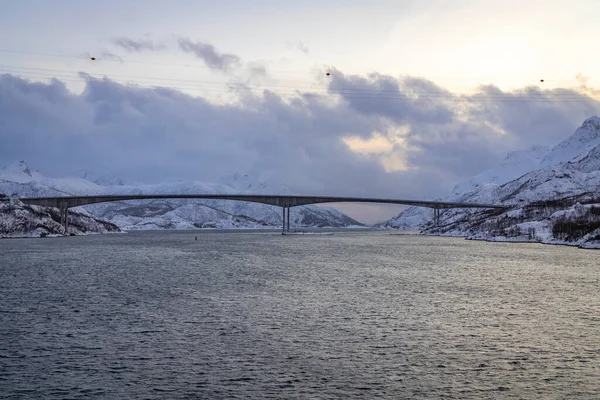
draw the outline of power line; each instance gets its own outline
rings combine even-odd
[[[436,100],[442,102],[481,103],[488,101],[504,103],[595,103],[599,101],[592,98],[581,98],[581,96],[573,95],[572,97],[554,98],[520,98],[512,95],[500,96],[479,95],[467,96],[431,96],[424,95],[417,97],[409,97],[402,94],[396,96],[384,95],[379,96],[371,94],[352,94],[321,92],[303,93],[295,91],[271,91],[272,93],[284,96],[297,96],[318,98],[329,97],[338,95],[347,100],[395,101],[418,102],[431,101]],[[225,90],[217,88],[209,88],[185,86],[171,87],[166,88],[182,90],[226,94]],[[108,85],[125,86],[126,84],[120,82],[103,80],[94,80],[93,84],[104,85]],[[61,81],[86,83],[90,81],[83,78],[60,78]],[[54,77],[33,75],[26,77],[34,79],[51,79]],[[243,89],[253,92],[261,89],[248,87]]]
[[[16,69],[20,74],[20,70],[33,71],[40,74],[46,74],[54,76],[58,73],[60,75],[72,74],[79,75],[82,73],[92,75],[94,74],[109,78],[133,78],[137,81],[142,81],[155,80],[162,81],[183,82],[209,84],[214,84],[245,85],[244,83],[235,83],[218,81],[198,80],[192,80],[171,78],[153,77],[147,77],[127,75],[110,74],[81,71],[73,71],[50,69],[44,69],[16,66],[4,65],[0,65],[0,68],[7,70]],[[265,86],[283,88],[313,89],[314,85],[308,87],[304,87],[284,85],[262,85]],[[46,72],[53,72],[51,75]]]
[[[198,68],[210,70],[215,70],[213,68],[203,64],[187,64],[136,60],[126,59],[118,58],[120,59],[104,58],[94,56],[95,62],[102,61],[102,62],[125,63],[155,65],[170,66],[176,66],[190,68]],[[82,60],[89,60],[90,56],[81,54],[82,55],[63,54],[38,52],[7,49],[0,49],[0,52],[16,54],[33,55],[52,57],[77,59]],[[433,77],[435,76],[421,77],[416,76],[413,78],[419,78],[429,80],[441,80],[464,81],[475,81],[480,82],[485,79],[478,78],[454,77]],[[284,73],[308,75],[307,71],[297,71],[273,69],[269,69],[268,71]],[[553,83],[577,82],[577,79],[559,80],[553,80],[544,78],[544,82]],[[253,68],[236,67],[237,69],[246,70],[253,70]]]
[[[94,62],[100,62],[98,61],[107,62],[126,63],[151,65],[174,66],[192,68],[199,68],[203,69],[214,70],[214,68],[201,64],[189,64],[173,63],[149,61],[143,61],[139,60],[103,58],[94,56]],[[85,60],[89,60],[90,57],[86,55],[76,55],[60,54],[25,51],[6,49],[0,49],[0,52],[18,54],[35,55],[51,57],[67,58]],[[271,71],[284,73],[297,74],[302,74],[307,75],[306,71],[273,70],[272,70]],[[236,67],[237,69],[248,70],[253,70],[253,68]]]
[[[458,93],[443,91],[408,91],[380,89],[367,89],[340,87],[332,87],[317,89],[314,85],[309,87],[267,84],[253,85],[236,82],[223,82],[203,80],[190,80],[170,78],[132,76],[128,75],[111,75],[96,73],[49,69],[34,68],[6,65],[0,65],[0,69],[8,73],[17,73],[22,76],[35,79],[44,79],[59,78],[63,80],[87,82],[88,81],[79,74],[84,73],[90,76],[99,75],[103,78],[113,79],[116,83],[118,79],[124,78],[130,83],[155,85],[160,84],[166,84],[173,88],[188,89],[212,89],[216,87],[225,88],[238,87],[255,90],[273,89],[273,91],[284,93],[296,93],[301,90],[306,90],[326,94],[336,93],[345,95],[356,94],[367,97],[375,95],[379,98],[386,98],[379,94],[392,94],[396,96],[417,95],[421,98],[453,98],[460,96],[499,98],[514,98],[514,94],[506,93],[496,94],[476,92]],[[570,93],[553,93],[552,98],[569,98],[580,99],[581,95]],[[548,93],[528,93],[527,97],[547,97]],[[174,84],[170,82],[183,82]]]
[[[248,86],[245,83],[225,82],[202,80],[192,80],[171,78],[153,77],[147,77],[127,75],[121,75],[97,73],[93,73],[82,71],[74,71],[51,69],[45,69],[6,65],[0,65],[1,69],[8,70],[16,69],[20,74],[20,70],[33,71],[40,74],[55,76],[57,72],[61,77],[67,74],[73,74],[78,75],[82,73],[90,75],[98,75],[109,78],[134,78],[136,82],[152,83],[153,80],[163,81],[180,82],[197,83],[211,85],[231,85]],[[327,92],[339,92],[343,91],[356,92],[398,93],[400,90],[378,89],[368,89],[341,87],[329,87]],[[315,85],[307,86],[273,85],[274,84],[260,84],[260,88],[280,88],[300,90],[314,90]],[[411,94],[416,94],[469,95],[475,94],[479,92],[460,92],[434,91],[410,91]],[[545,95],[542,93],[531,93],[531,95]],[[52,74],[47,74],[46,71],[54,73]]]
[[[517,98],[508,96],[504,97],[496,96],[485,96],[485,95],[465,97],[435,96],[422,96],[418,97],[396,96],[348,95],[337,93],[318,92],[308,93],[300,93],[297,91],[271,91],[272,93],[284,96],[295,96],[300,95],[304,97],[330,97],[338,95],[345,99],[381,101],[396,101],[419,102],[435,100],[445,102],[483,102],[489,100],[496,102],[511,103],[531,103],[535,102],[546,103],[585,103],[589,102],[594,103],[599,101],[592,98],[583,98],[579,97],[554,99],[550,98]],[[218,93],[226,93],[223,89],[195,87],[161,87],[172,89]],[[106,85],[127,86],[123,82],[94,80],[93,84],[98,85]],[[89,83],[89,81],[84,79],[78,79],[60,78],[61,81],[85,83]],[[44,76],[28,76],[29,78],[40,79],[52,79],[52,77]],[[245,90],[256,92],[258,88],[245,88]]]
[[[102,78],[95,77],[89,73],[85,73],[94,79],[93,84],[118,85],[156,85],[152,87],[166,87],[179,90],[209,92],[230,92],[234,87],[252,92],[268,90],[273,93],[285,96],[324,97],[338,95],[350,100],[372,100],[419,101],[436,100],[450,102],[483,102],[489,100],[505,102],[578,102],[576,103],[599,101],[592,98],[582,98],[582,95],[574,93],[552,93],[549,97],[548,93],[536,93],[520,94],[503,93],[497,94],[476,92],[472,93],[457,93],[433,91],[426,91],[422,92],[379,89],[336,88],[328,87],[319,89],[312,87],[298,87],[282,85],[263,85],[253,86],[242,83],[176,79],[170,78],[140,77],[124,75],[109,75],[96,73]],[[89,83],[89,79],[82,77],[80,72],[5,65],[0,65],[0,72],[17,73],[25,78],[46,80],[55,79],[68,82],[74,82]],[[120,83],[116,78],[135,78]],[[306,89],[310,92],[300,92]],[[105,80],[110,78],[114,80]]]

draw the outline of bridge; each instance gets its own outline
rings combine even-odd
[[[130,200],[169,199],[197,199],[242,201],[259,203],[282,207],[283,232],[290,231],[290,208],[303,205],[330,203],[367,203],[394,204],[432,208],[434,212],[434,223],[438,225],[440,209],[461,208],[505,209],[509,207],[502,205],[450,202],[377,198],[318,196],[288,195],[257,195],[235,194],[159,194],[148,195],[138,194],[130,194],[126,195],[104,195],[82,196],[42,197],[18,198],[25,204],[59,208],[60,212],[61,223],[68,233],[68,208],[100,203]]]

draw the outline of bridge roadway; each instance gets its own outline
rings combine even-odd
[[[61,223],[65,228],[65,232],[68,232],[68,208],[106,202],[132,200],[163,199],[202,199],[244,201],[266,204],[283,207],[283,231],[289,231],[290,227],[289,219],[290,219],[289,209],[296,206],[325,203],[368,203],[393,204],[426,207],[434,209],[434,223],[438,223],[440,209],[457,208],[473,208],[504,209],[508,207],[501,205],[467,203],[413,200],[370,198],[321,196],[285,195],[255,195],[233,194],[143,194],[129,195],[105,195],[23,198],[18,199],[25,204],[36,205],[59,208],[61,213]]]

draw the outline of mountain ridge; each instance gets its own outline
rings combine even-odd
[[[509,192],[503,192],[499,198],[498,188],[513,181],[517,181],[524,176],[534,171],[546,168],[557,167],[555,179],[562,179],[563,174],[557,171],[564,169],[564,165],[586,156],[596,147],[600,144],[600,116],[588,117],[574,133],[551,148],[543,146],[533,146],[529,148],[510,152],[495,166],[463,182],[457,184],[449,195],[443,198],[444,201],[454,201],[487,203],[506,202]],[[431,219],[431,210],[410,207],[379,226],[383,228],[408,229],[421,229],[427,226]],[[566,186],[553,191],[548,189],[531,198],[513,198],[512,202],[542,200],[542,196],[560,196],[567,195],[581,183],[570,182],[562,181]],[[589,168],[595,168],[592,162]]]
[[[191,182],[179,180],[156,184],[144,184],[136,185],[113,176],[104,175],[100,178],[89,173],[83,177],[59,178],[50,178],[30,169],[24,161],[17,161],[0,170],[0,193],[30,197],[46,197],[76,195],[129,194],[194,194],[198,193],[215,194],[288,194],[292,191],[285,185],[270,179],[262,181],[248,174],[235,174],[221,178],[218,183]],[[279,207],[254,203],[218,200],[151,200],[96,204],[83,207],[92,214],[113,222],[123,229],[183,229],[216,228],[227,229],[244,228],[251,229],[280,228],[282,216]],[[309,205],[291,208],[290,217],[293,227],[333,227],[362,226],[364,225],[333,208]]]
[[[480,202],[486,199],[497,199],[496,202],[510,206],[507,210],[501,211],[445,210],[441,212],[439,225],[435,225],[429,221],[421,225],[423,233],[436,235],[463,236],[471,239],[495,241],[523,241],[572,245],[587,248],[600,248],[600,118],[591,116],[573,134],[553,147],[537,168],[500,185],[485,185],[475,190],[462,193],[458,198],[462,201]]]
[[[59,210],[47,207],[23,204],[18,198],[7,198],[0,202],[0,238],[38,237],[53,236],[61,236],[67,234],[60,220],[61,218]],[[104,220],[97,218],[83,210],[75,210],[69,213],[69,234],[74,235],[102,234],[111,233],[122,233],[122,231],[114,224]]]

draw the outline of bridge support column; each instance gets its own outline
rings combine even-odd
[[[66,202],[61,202],[59,207],[60,211],[60,222],[63,227],[64,227],[65,235],[68,235],[68,206]]]
[[[290,232],[290,207],[288,206],[283,206],[282,209],[283,213],[282,214],[282,234],[285,234],[286,232]]]
[[[440,213],[440,209],[436,207],[436,208],[432,209],[434,210],[434,226],[436,226],[436,228],[439,224]]]

